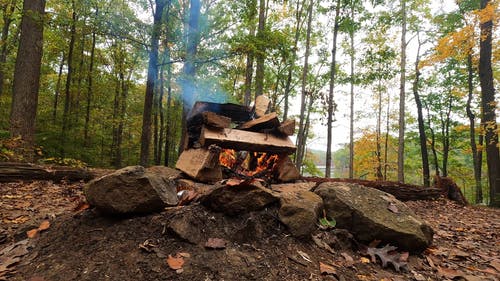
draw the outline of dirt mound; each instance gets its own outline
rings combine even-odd
[[[434,245],[421,255],[408,257],[408,271],[396,272],[392,266],[383,269],[379,261],[372,262],[346,232],[339,230],[316,230],[321,242],[308,238],[301,240],[292,237],[278,219],[277,206],[272,205],[265,210],[234,216],[226,216],[221,213],[213,212],[198,204],[167,209],[161,213],[144,216],[117,218],[104,217],[92,209],[79,212],[72,211],[74,203],[65,205],[60,202],[74,198],[74,192],[65,198],[63,190],[76,190],[75,186],[61,186],[53,193],[55,202],[45,197],[45,205],[38,210],[37,220],[45,213],[50,214],[66,206],[65,212],[59,216],[48,216],[51,226],[27,243],[28,254],[24,255],[19,263],[13,264],[7,280],[55,281],[60,280],[279,280],[450,280],[499,280],[499,245],[491,242],[498,241],[500,211],[487,208],[462,207],[444,200],[420,202],[408,202],[409,206],[425,219],[437,230]],[[8,228],[9,241],[0,245],[1,250],[15,242],[26,238],[25,228],[20,228],[14,233]],[[8,199],[10,192],[18,192],[6,185],[0,185],[2,199]],[[32,184],[22,186],[27,193],[30,186],[36,190],[56,187],[45,185],[41,188]],[[327,243],[331,249],[323,248],[321,241]],[[39,225],[40,221],[31,221],[30,225]]]

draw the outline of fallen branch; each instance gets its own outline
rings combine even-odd
[[[46,180],[59,181],[63,180],[72,181],[81,181],[79,180],[88,181],[95,177],[88,170],[80,168],[75,168],[63,166],[43,166],[27,163],[5,162],[0,162],[0,182],[10,182],[24,180]]]

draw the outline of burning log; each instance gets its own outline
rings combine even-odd
[[[269,152],[279,154],[283,153],[286,154],[291,154],[295,152],[296,147],[288,137],[282,138],[270,134],[251,132],[234,129],[226,129],[219,131],[214,130],[207,127],[203,127],[199,141],[202,146],[206,147],[213,144],[217,145],[223,148],[228,148],[238,150],[242,150],[264,152]]]
[[[300,179],[300,174],[298,170],[290,158],[286,155],[281,155],[277,164],[276,171],[277,175],[276,176],[279,182],[289,182],[294,181]]]
[[[184,150],[180,156],[176,164],[176,168],[180,170],[189,176],[193,178],[202,182],[216,182],[222,179],[222,170],[219,164],[219,151],[213,147],[209,149],[205,148],[193,149]]]

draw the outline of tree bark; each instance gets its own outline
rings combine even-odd
[[[255,54],[253,50],[249,50],[247,54],[246,61],[245,77],[244,92],[244,106],[250,106],[252,96],[251,95],[252,82],[254,69],[253,67],[254,63],[254,58]],[[253,41],[255,38],[255,24],[254,22],[256,14],[256,0],[252,0],[254,1],[249,1],[250,6],[247,7],[249,14],[249,19],[248,19],[250,27],[249,34],[250,37]]]
[[[289,62],[287,78],[284,91],[283,120],[288,119],[289,103],[289,98],[291,90],[292,77],[293,71],[295,64],[297,49],[300,33],[302,21],[301,19],[304,5],[306,0],[297,0],[296,11],[296,16],[294,43],[292,50],[292,54],[290,55]]]
[[[474,89],[473,79],[472,52],[470,49],[467,57],[468,83],[468,97],[466,105],[466,111],[469,122],[470,143],[471,147],[473,163],[475,183],[476,183],[476,199],[475,201],[477,204],[482,203],[483,199],[482,190],[482,184],[480,170],[481,162],[479,162],[477,144],[476,146],[475,121],[476,117],[471,108],[471,104],[473,96],[473,87]]]
[[[11,24],[13,20],[12,16],[15,10],[16,5],[15,0],[12,0],[4,4],[3,11],[3,22],[4,24],[2,28],[1,40],[0,45],[1,43],[0,54],[0,97],[4,91],[4,84],[6,71],[5,70],[5,66],[7,59],[8,51],[8,42],[7,44]]]
[[[146,85],[145,98],[143,114],[143,118],[141,138],[140,165],[148,167],[149,163],[151,136],[151,128],[153,100],[155,87],[155,83],[157,82],[158,68],[158,53],[161,22],[164,8],[167,0],[155,0],[155,4],[156,8],[154,13],[154,17],[151,38],[151,45],[149,55],[148,71]]]
[[[69,48],[67,60],[67,64],[68,68],[67,73],[65,88],[65,98],[63,116],[63,122],[61,130],[61,143],[60,148],[61,156],[64,157],[65,155],[65,144],[67,139],[70,120],[69,116],[71,109],[71,84],[73,72],[73,62],[74,48],[76,37],[76,26],[77,16],[75,4],[74,0],[72,2],[72,20],[71,24]]]
[[[337,41],[337,37],[339,29],[340,5],[342,1],[338,0],[336,2],[333,36],[332,57],[330,71],[330,77],[328,97],[327,104],[328,102],[327,123],[327,147],[326,156],[325,177],[331,177],[330,173],[332,164],[332,156],[333,128],[333,120],[335,108],[334,95],[334,90],[336,75],[336,61]]]
[[[265,68],[264,64],[265,60],[265,53],[266,51],[264,47],[264,43],[266,39],[265,37],[266,11],[266,0],[259,0],[259,18],[257,34],[258,45],[256,57],[256,63],[255,86],[255,98],[258,96],[263,94],[264,82],[264,74]]]
[[[490,205],[500,207],[500,157],[498,145],[498,138],[496,117],[495,108],[496,110],[495,89],[493,83],[493,77],[491,60],[492,52],[492,41],[493,23],[492,19],[488,19],[480,24],[481,33],[480,48],[479,73],[481,89],[481,103],[483,111],[482,120],[485,137],[486,147],[486,154],[488,170],[488,177],[490,189]],[[491,0],[481,0],[481,10],[490,5]]]
[[[62,77],[62,74],[65,60],[65,56],[63,51],[61,57],[61,61],[59,67],[58,74],[58,78],[56,84],[53,108],[52,119],[53,124],[55,124],[57,120],[57,111],[59,100]]]
[[[400,76],[400,93],[399,116],[399,122],[398,152],[398,182],[404,182],[404,145],[405,123],[405,102],[406,94],[405,96],[406,68],[406,19],[406,0],[401,0],[401,15],[402,19],[401,48]]]
[[[45,10],[45,0],[25,0],[23,7],[23,14],[21,22],[21,33],[14,73],[13,90],[13,94],[10,121],[10,133],[12,137],[16,137],[20,136],[25,142],[26,147],[32,147],[35,140],[35,123],[38,101],[40,75],[43,41],[43,21]]]
[[[84,129],[84,142],[85,146],[89,146],[90,144],[89,128],[90,124],[90,120],[91,106],[93,95],[93,76],[95,56],[96,38],[96,33],[94,30],[92,33],[92,43],[90,55],[89,69],[88,73],[87,82],[87,92],[86,107],[86,111]],[[95,12],[96,18],[98,15],[98,10],[97,7]]]
[[[422,103],[420,97],[419,90],[420,76],[421,74],[419,70],[420,57],[420,53],[421,43],[417,32],[418,45],[416,58],[415,65],[415,79],[413,83],[413,93],[415,101],[417,108],[417,117],[419,133],[419,137],[421,154],[422,163],[423,183],[426,187],[430,186],[430,174],[428,153],[427,146],[427,136],[426,136],[424,120],[422,109]]]
[[[297,138],[297,148],[296,159],[295,163],[300,174],[302,170],[302,165],[305,154],[305,148],[307,137],[305,130],[305,123],[306,101],[307,91],[306,93],[307,78],[309,67],[310,44],[310,40],[312,29],[312,12],[314,4],[314,0],[311,0],[309,4],[307,17],[308,19],[306,37],[306,46],[304,60],[304,65],[302,75],[301,98],[300,111],[300,115],[299,130]]]
[[[349,177],[351,180],[354,176],[354,61],[355,57],[354,36],[354,31],[351,31],[349,35],[350,39],[350,82],[350,109],[349,142]],[[351,0],[351,20],[354,21],[354,2],[355,1]]]
[[[46,180],[59,181],[63,180],[68,181],[78,181],[82,180],[87,181],[95,177],[92,173],[85,169],[60,166],[48,166],[48,167],[25,163],[0,162],[0,182],[8,182],[34,180]]]

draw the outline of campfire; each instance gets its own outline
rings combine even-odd
[[[229,178],[251,179],[256,178],[263,179],[268,182],[286,182],[295,180],[299,178],[299,174],[288,155],[294,153],[296,148],[289,136],[293,135],[295,127],[295,120],[287,120],[280,122],[275,112],[266,113],[270,100],[261,95],[253,108],[229,103],[224,104],[205,102],[196,102],[189,114],[187,120],[187,137],[184,149],[175,166],[196,181],[212,183]]]

